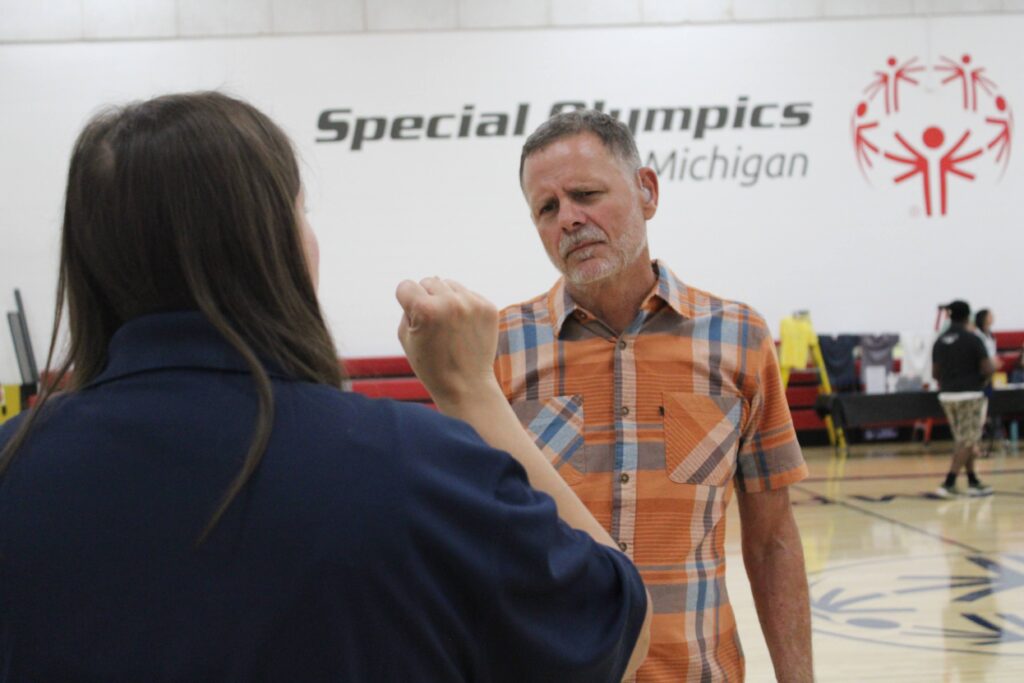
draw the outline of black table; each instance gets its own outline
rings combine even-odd
[[[933,418],[946,418],[938,399],[938,392],[902,392],[889,394],[832,394],[820,396],[816,402],[815,409],[819,416],[831,415],[835,428],[855,427]],[[1002,416],[1013,415],[1024,416],[1024,388],[1008,388],[993,391],[988,403],[988,414]]]

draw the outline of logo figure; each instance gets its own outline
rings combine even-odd
[[[865,98],[854,107],[850,122],[850,133],[858,168],[869,184],[876,180],[896,186],[919,177],[925,216],[948,215],[954,175],[959,181],[973,182],[982,176],[989,178],[997,169],[999,180],[1008,166],[1014,129],[1013,113],[1006,96],[1000,92],[996,83],[985,74],[986,68],[974,65],[971,55],[964,53],[958,61],[942,55],[937,65],[921,65],[917,56],[901,61],[892,55],[863,90]],[[938,211],[934,210],[933,199],[938,196]],[[955,142],[947,146],[947,132]]]
[[[880,153],[879,148],[869,140],[863,133],[867,130],[878,127],[879,123],[876,121],[868,123],[859,123],[855,120],[850,123],[853,130],[854,144],[858,163],[860,166],[862,174],[865,174],[865,165],[869,168],[874,168],[870,158],[869,151],[876,155]],[[855,113],[855,119],[862,119],[867,113],[868,106],[866,102],[861,102],[857,107]]]
[[[993,96],[993,91],[996,87],[994,83],[981,73],[986,69],[982,68],[969,69],[972,57],[968,54],[964,54],[961,59],[962,67],[956,62],[946,57],[941,57],[944,63],[934,67],[935,71],[950,72],[952,74],[941,81],[943,85],[956,80],[961,81],[963,97],[963,109],[967,109],[970,104],[971,111],[977,111],[978,97],[978,87],[980,86],[989,96]]]
[[[1005,113],[1006,118],[990,117],[986,117],[985,122],[991,124],[1000,126],[999,134],[988,143],[987,148],[992,149],[998,147],[996,150],[996,163],[1002,161],[1004,172],[1009,160],[1010,151],[1011,129],[1013,125],[1012,117],[1012,113],[1008,111],[1008,106],[1004,97],[998,96],[995,101],[996,109],[1001,113]]]
[[[897,58],[889,57],[887,61],[887,68],[883,71],[875,71],[876,79],[864,89],[869,99],[873,99],[880,91],[884,93],[885,114],[899,111],[899,87],[901,80],[916,86],[920,83],[907,75],[925,70],[925,66],[913,65],[917,60],[916,56],[901,65],[897,66]]]
[[[906,150],[912,154],[912,158],[902,157],[887,151],[884,155],[887,159],[912,166],[913,170],[896,177],[893,182],[900,183],[918,174],[923,175],[925,211],[928,216],[932,215],[930,190],[931,184],[930,160],[916,150],[897,132],[894,137]],[[957,165],[976,157],[984,152],[981,148],[958,157],[954,156],[970,135],[970,131],[965,131],[957,143],[938,160],[938,170],[940,178],[940,191],[941,215],[947,215],[947,176],[951,173],[973,181],[975,175],[957,168]],[[932,125],[923,132],[922,139],[925,146],[936,150],[942,146],[945,140],[945,135],[941,128]]]

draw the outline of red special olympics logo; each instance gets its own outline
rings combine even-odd
[[[866,180],[883,185],[920,188],[925,215],[947,214],[951,196],[967,183],[978,181],[995,182],[1001,178],[1009,162],[1014,125],[1012,109],[994,81],[986,75],[986,68],[976,66],[970,54],[963,54],[957,59],[943,56],[933,65],[922,64],[916,56],[902,62],[890,56],[882,69],[875,71],[851,117],[851,134],[856,160]]]

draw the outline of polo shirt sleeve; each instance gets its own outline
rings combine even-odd
[[[749,370],[742,388],[747,409],[741,427],[741,436],[735,478],[736,487],[743,492],[758,492],[778,489],[798,482],[809,474],[797,439],[783,385],[774,343],[766,324],[757,314],[750,312],[751,342],[746,352]]]
[[[518,682],[532,680],[571,682],[619,681],[628,662],[645,615],[646,596],[640,574],[624,554],[593,541],[586,533],[574,530],[559,519],[553,499],[529,486],[525,471],[509,454],[489,448],[466,424],[442,417],[445,436],[421,441],[421,464],[430,464],[415,489],[416,507],[421,510],[415,521],[417,537],[436,549],[456,584],[450,588],[453,606],[466,605],[463,615],[472,640],[470,680]]]

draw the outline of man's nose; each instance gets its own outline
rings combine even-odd
[[[588,222],[585,212],[575,202],[569,201],[565,201],[560,205],[559,216],[559,224],[561,229],[566,232],[572,232]]]

